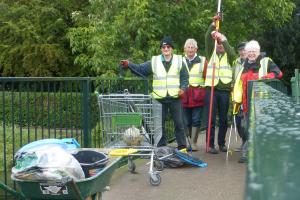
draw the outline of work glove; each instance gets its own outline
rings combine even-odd
[[[241,103],[233,102],[233,115],[239,114],[237,113],[239,112],[241,105]]]
[[[260,78],[265,79],[274,79],[275,78],[275,74],[271,72],[272,73],[269,73],[266,75]]]
[[[129,61],[127,60],[121,60],[120,62],[120,66],[122,66],[122,68],[127,69],[129,64]]]

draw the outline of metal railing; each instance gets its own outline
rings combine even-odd
[[[295,76],[291,78],[292,93],[292,97],[293,97],[299,105],[300,102],[300,78],[299,69],[295,69]]]
[[[14,162],[13,156],[19,148],[26,144],[36,140],[48,138],[74,138],[80,143],[82,147],[101,147],[101,128],[99,124],[99,108],[97,100],[97,93],[121,93],[124,89],[128,89],[132,93],[138,93],[149,94],[149,79],[131,78],[122,79],[118,78],[73,78],[69,77],[59,78],[24,78],[26,77],[8,78],[0,78],[0,147],[1,151],[0,156],[1,160],[0,169],[0,181],[8,186],[15,188],[14,184],[10,178],[10,172]],[[7,199],[9,194],[0,189],[0,199]]]
[[[245,199],[250,200],[261,200],[270,199],[274,200],[285,199],[299,199],[300,193],[297,186],[300,184],[300,174],[298,168],[300,164],[299,158],[300,134],[300,105],[295,103],[292,98],[276,89],[261,81],[251,82],[248,95],[250,100],[249,107],[250,112],[249,117],[249,140],[248,157],[249,161],[248,165],[246,191]]]

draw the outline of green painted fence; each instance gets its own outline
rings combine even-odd
[[[285,94],[271,87],[263,82],[252,82],[249,92],[250,98],[249,133],[249,159],[247,176],[246,193],[245,200],[296,200],[300,199],[300,192],[299,188],[300,182],[300,161],[299,157],[300,151],[300,105],[295,103],[293,99]]]
[[[122,93],[126,88],[132,93],[136,93],[149,94],[149,80],[137,78],[94,78],[66,77],[54,78],[44,77],[40,78],[18,77],[1,77],[0,82],[0,182],[15,189],[14,183],[10,180],[10,172],[14,162],[13,156],[19,148],[33,141],[48,138],[60,138],[71,137],[77,139],[80,143],[82,147],[102,147],[101,129],[99,121],[99,109],[96,92],[108,94],[111,93]],[[7,191],[0,190],[0,199],[6,199],[10,198]]]

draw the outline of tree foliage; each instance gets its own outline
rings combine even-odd
[[[73,64],[74,59],[71,52],[68,39],[66,37],[66,33],[72,21],[70,14],[73,9],[80,9],[76,5],[74,8],[72,1],[68,0],[54,0],[50,1],[36,0],[0,0],[0,76],[55,76],[72,75],[74,71],[78,71]]]
[[[73,76],[77,75],[84,76],[117,76],[119,59],[127,58],[138,63],[150,59],[152,55],[160,53],[159,42],[164,35],[171,35],[175,43],[176,53],[182,53],[184,43],[187,38],[195,38],[198,42],[200,54],[204,54],[204,35],[209,24],[217,9],[217,0],[211,0],[202,1],[196,0],[166,0],[162,1],[152,0],[56,0],[49,1],[44,0],[0,0],[0,76]],[[273,30],[278,32],[289,23],[295,6],[292,0],[252,0],[227,0],[222,2],[223,20],[221,24],[221,32],[225,33],[230,43],[235,46],[239,41],[261,38],[263,45],[266,32]]]
[[[216,12],[217,5],[217,1],[207,0],[208,1],[188,0],[167,0],[163,1],[149,0],[109,0],[105,1],[99,0],[90,0],[91,5],[88,13],[80,12],[76,13],[73,18],[78,25],[76,28],[72,28],[68,34],[71,42],[72,51],[76,54],[76,63],[82,66],[93,75],[114,75],[120,59],[128,58],[136,62],[141,62],[150,59],[152,55],[159,53],[159,42],[164,35],[171,35],[176,44],[175,45],[177,53],[182,53],[182,48],[185,40],[191,37],[195,38],[199,44],[200,52],[203,53],[204,45],[204,35],[207,28]],[[255,38],[261,34],[272,26],[278,27],[290,19],[294,6],[291,0],[268,0],[270,1],[258,0],[253,1],[243,0],[237,1],[233,0],[222,1],[223,19],[221,23],[221,31],[225,33],[229,39],[230,43],[234,45],[240,41]]]
[[[272,26],[270,30],[266,32],[261,36],[262,44],[265,48],[268,53],[280,67],[284,74],[285,83],[290,84],[290,79],[294,74],[294,68],[300,68],[300,48],[299,44],[300,38],[300,0],[295,1],[296,5],[296,9],[294,11],[292,16],[292,20],[286,23],[281,27]]]

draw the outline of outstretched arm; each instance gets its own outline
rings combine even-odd
[[[261,78],[267,79],[270,78],[274,78],[281,79],[283,77],[283,73],[282,72],[277,65],[277,64],[274,63],[272,59],[269,59],[268,66],[268,74],[265,76]]]
[[[129,63],[129,69],[130,69],[132,73],[136,74],[137,76],[146,77],[153,73],[152,72],[151,61],[147,61],[147,62],[140,64]]]

